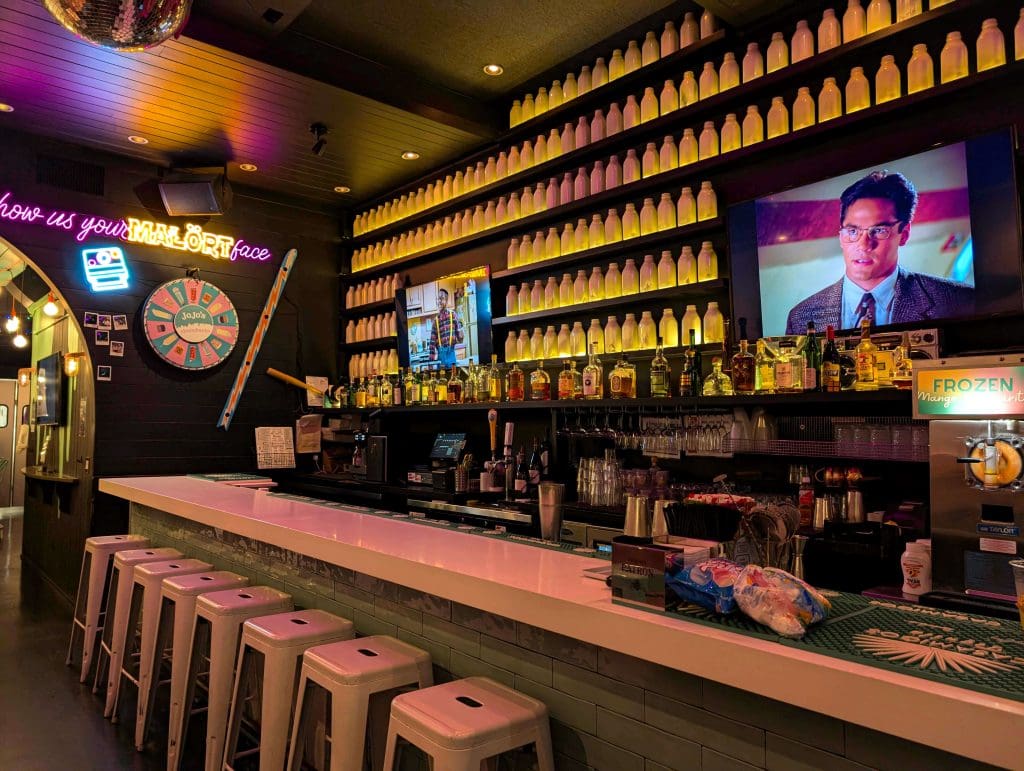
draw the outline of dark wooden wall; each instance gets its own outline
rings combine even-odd
[[[233,206],[227,215],[207,220],[187,218],[211,230],[272,248],[275,257],[266,263],[215,261],[206,256],[122,243],[132,277],[130,289],[97,294],[90,292],[81,264],[82,247],[71,234],[38,225],[16,224],[0,219],[0,235],[18,249],[57,287],[80,325],[84,310],[128,315],[130,329],[111,336],[126,341],[124,358],[111,358],[107,348],[95,346],[93,330],[84,329],[93,366],[112,365],[112,382],[95,382],[95,445],[90,469],[96,477],[255,469],[254,426],[293,423],[304,398],[299,391],[265,376],[267,366],[297,375],[318,374],[334,378],[337,365],[336,346],[338,247],[338,214],[316,205],[287,204],[236,186]],[[23,202],[107,217],[165,220],[156,185],[156,168],[72,146],[10,132],[0,132],[0,188]],[[154,354],[141,332],[139,317],[146,298],[157,285],[183,275],[188,267],[199,266],[202,278],[225,290],[239,312],[240,340],[226,364],[208,371],[188,372],[168,366]],[[229,432],[216,429],[217,421],[285,251],[294,246],[299,255]],[[37,183],[36,167],[38,154],[81,160],[104,167],[103,195],[86,194]],[[127,521],[123,503],[96,495],[93,512],[81,512],[79,537],[124,528]],[[74,591],[73,578],[64,570],[53,578],[64,591]],[[105,241],[91,238],[86,245],[102,245]]]

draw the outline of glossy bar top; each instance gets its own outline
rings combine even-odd
[[[577,639],[818,712],[1000,766],[1019,769],[1024,760],[1024,703],[813,653],[654,612],[613,604],[607,586],[582,575],[583,568],[607,565],[606,561],[443,529],[436,529],[340,508],[278,498],[259,491],[183,477],[138,477],[100,479],[99,491],[203,524],[223,529]]]

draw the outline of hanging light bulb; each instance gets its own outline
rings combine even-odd
[[[19,348],[23,348],[27,346],[29,341],[27,337],[22,333],[18,332],[13,339],[13,343],[15,347]]]
[[[12,333],[17,332],[20,328],[20,319],[12,307],[12,313],[7,318],[4,324],[4,327],[7,332]]]
[[[49,292],[48,298],[42,309],[43,312],[46,316],[53,317],[57,315],[60,309],[53,294]]]

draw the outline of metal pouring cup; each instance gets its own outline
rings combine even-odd
[[[846,495],[847,510],[846,517],[846,521],[850,523],[862,523],[865,519],[865,513],[862,493],[858,490],[849,490]]]
[[[825,522],[831,518],[830,515],[831,501],[826,497],[819,497],[814,499],[814,505],[812,526],[815,530],[819,531],[824,529]]]
[[[644,495],[630,495],[627,500],[624,535],[639,538],[649,538],[651,534],[651,520],[648,505],[648,498]]]
[[[655,501],[653,517],[651,525],[651,536],[656,539],[666,539],[669,534],[668,525],[666,515],[666,507],[672,504],[673,500],[659,499]]]
[[[549,482],[541,482],[538,489],[541,535],[544,540],[559,542],[562,526],[562,503],[564,492],[564,484]]]

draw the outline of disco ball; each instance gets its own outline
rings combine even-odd
[[[103,47],[120,51],[139,51],[154,47],[179,34],[187,21],[192,0],[43,0],[44,6],[63,27],[84,40]]]

